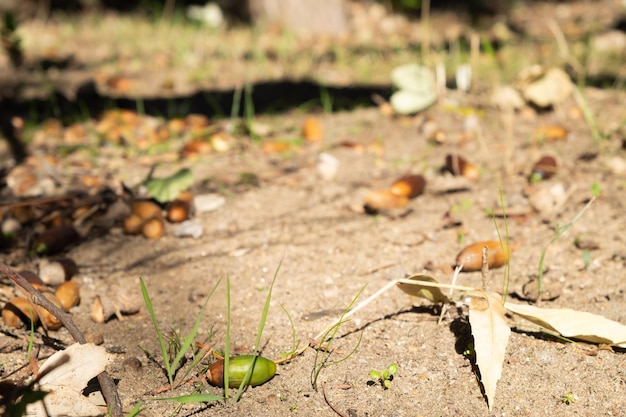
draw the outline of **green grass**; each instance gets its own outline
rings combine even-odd
[[[354,297],[338,319],[326,330],[319,335],[316,339],[317,343],[316,353],[314,361],[314,366],[311,375],[311,383],[313,388],[317,390],[317,382],[320,374],[323,369],[346,360],[354,354],[360,345],[363,333],[361,332],[357,343],[349,353],[343,357],[335,361],[330,361],[330,357],[333,352],[331,346],[336,337],[340,327],[347,322],[347,315],[350,313],[356,302],[364,290],[366,285],[364,285]]]
[[[175,388],[174,380],[177,372],[181,365],[183,359],[191,347],[195,337],[196,337],[200,323],[207,305],[211,297],[221,282],[221,278],[210,292],[205,302],[197,316],[193,327],[189,333],[184,338],[177,349],[173,359],[171,358],[169,347],[172,343],[166,343],[166,339],[159,327],[156,314],[153,307],[152,302],[143,278],[140,278],[140,282],[143,299],[148,311],[156,332],[161,352],[161,356],[166,374],[171,388]],[[183,380],[199,361],[199,357],[193,359],[194,360],[183,377]]]

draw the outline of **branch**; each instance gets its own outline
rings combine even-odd
[[[0,272],[15,282],[15,284],[22,288],[30,294],[32,303],[41,306],[57,318],[68,330],[75,341],[81,344],[85,344],[86,340],[84,336],[73,321],[71,315],[65,312],[56,306],[43,296],[43,294],[33,287],[28,281],[5,264],[0,261]],[[106,400],[109,407],[109,415],[113,417],[123,417],[122,405],[114,381],[105,371],[97,376],[101,389],[102,393]]]

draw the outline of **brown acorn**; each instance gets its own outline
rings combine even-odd
[[[39,318],[32,303],[23,297],[15,297],[6,304],[2,310],[2,317],[6,325],[13,328],[20,328],[32,322],[35,324],[38,322]]]
[[[142,227],[142,232],[143,236],[149,239],[157,239],[161,237],[164,233],[165,225],[163,219],[160,217],[154,217],[145,221]]]
[[[166,209],[167,215],[167,220],[172,223],[179,223],[189,219],[191,214],[193,201],[193,195],[188,192],[182,192],[176,199],[172,201],[168,204]]]
[[[40,306],[35,306],[35,308],[42,324],[46,329],[50,330],[54,330],[59,329],[62,325],[61,321],[51,313],[47,310]],[[61,309],[63,309],[63,306],[61,302],[56,296],[56,295],[50,292],[44,292],[43,294],[48,300]]]
[[[409,198],[405,195],[399,195],[394,193],[390,190],[377,190],[371,191],[366,195],[364,203],[364,208],[367,213],[376,213],[382,210],[398,208],[405,206],[409,203]]]
[[[529,182],[534,183],[550,179],[556,174],[557,170],[557,163],[555,158],[551,156],[542,156],[535,164],[529,177]]]
[[[62,226],[53,227],[45,231],[37,238],[32,246],[32,251],[38,255],[50,255],[61,252],[68,248],[71,245],[78,242],[80,236],[74,227],[69,225],[60,225]]]
[[[143,226],[144,220],[136,214],[132,213],[134,214],[129,215],[125,220],[124,218],[124,224],[123,229],[126,234],[133,235],[140,234]]]
[[[78,267],[76,263],[73,259],[65,257],[60,257],[48,260],[43,259],[39,265],[39,275],[44,284],[56,286],[72,278],[78,271]]]
[[[154,217],[158,216],[162,216],[162,211],[161,207],[157,204],[150,200],[136,200],[131,203],[131,209],[132,213],[137,215],[140,219],[145,220]]]
[[[502,245],[499,241],[491,241],[477,242],[467,246],[456,256],[456,265],[459,266],[463,265],[462,272],[469,272],[480,271],[482,268],[482,253],[483,247],[487,246],[487,263],[490,268],[497,268],[506,264],[509,259],[509,248],[504,241]]]
[[[451,173],[456,176],[462,176],[471,179],[477,179],[479,176],[479,172],[478,168],[474,165],[470,163],[462,157],[458,155],[452,154],[448,154],[445,159],[445,166],[447,170]]]
[[[314,142],[318,142],[322,141],[323,137],[323,129],[322,125],[318,119],[312,116],[306,118],[303,124],[302,131],[303,136],[307,141]]]
[[[423,176],[419,175],[408,175],[403,177],[402,177],[393,183],[390,188],[391,193],[399,196],[403,196],[411,199],[423,193],[425,186],[426,182]]]
[[[63,283],[58,286],[55,291],[55,295],[59,300],[64,310],[64,311],[68,312],[73,307],[79,304],[80,300],[79,287],[75,281],[71,280]]]

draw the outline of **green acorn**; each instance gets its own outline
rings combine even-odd
[[[276,372],[276,366],[275,362],[260,356],[256,357],[253,355],[242,355],[230,359],[229,366],[229,388],[238,388],[243,381],[247,372],[254,362],[254,367],[248,385],[253,386],[258,386],[268,381],[273,378]],[[219,360],[212,364],[207,371],[207,377],[210,384],[219,387],[224,387],[224,360]]]

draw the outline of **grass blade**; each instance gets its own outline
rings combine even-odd
[[[230,285],[230,280],[228,276],[226,279],[226,290],[227,312],[226,329],[224,353],[224,374],[223,378],[224,384],[224,398],[228,400],[229,394],[229,376],[230,354],[230,331],[231,319],[230,314],[231,310]]]
[[[264,328],[269,311],[273,288],[283,261],[281,260],[278,265],[274,274],[266,299],[260,320],[255,343],[254,352],[255,358],[252,364],[248,370],[241,384],[240,385],[234,400],[235,402],[239,400],[252,375],[256,362],[256,358],[259,354],[259,349]],[[226,385],[226,366],[225,368],[225,387]]]
[[[182,359],[185,355],[187,351],[191,348],[193,342],[197,334],[201,319],[203,318],[205,310],[211,297],[221,282],[221,278],[215,285],[209,294],[196,318],[195,323],[191,331],[184,339],[183,343],[180,348],[177,355],[174,359],[171,364],[171,368],[175,370],[177,369]],[[193,368],[192,365],[185,374],[185,376],[189,374]]]
[[[170,385],[173,389],[173,377],[169,360],[168,350],[165,341],[161,332],[158,326],[158,324],[151,300],[146,286],[143,278],[140,278],[140,282],[143,299],[148,311],[156,332],[160,347],[164,365]]]

